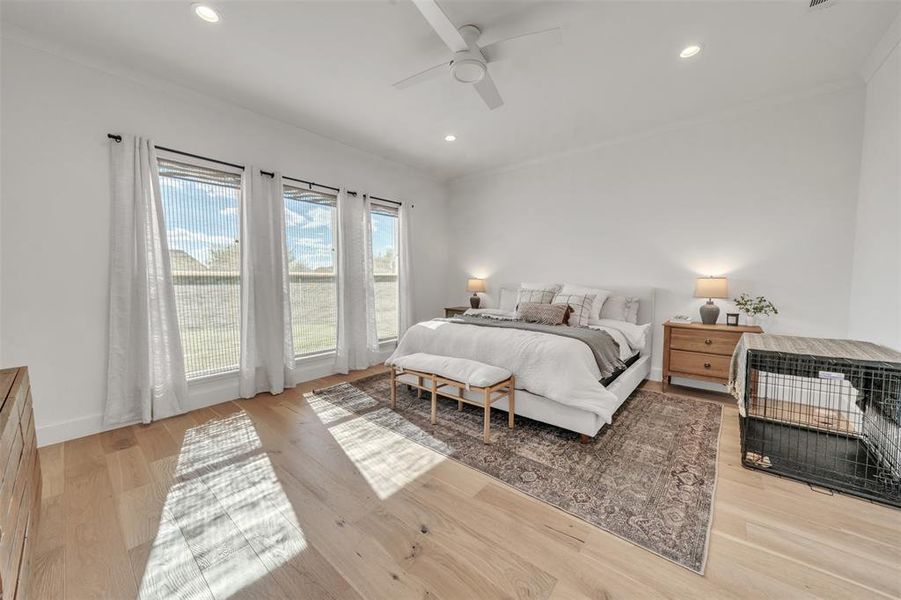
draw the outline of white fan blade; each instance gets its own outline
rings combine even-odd
[[[503,105],[503,101],[493,81],[487,72],[483,78],[483,79],[473,85],[475,89],[489,109],[493,110]]]
[[[538,52],[544,49],[560,44],[562,40],[561,29],[559,27],[525,34],[499,41],[485,46],[480,49],[488,62],[495,62],[517,56]]]
[[[414,3],[431,26],[453,53],[467,50],[468,46],[456,27],[446,15],[437,3],[433,0],[413,0]]]
[[[394,88],[401,90],[437,77],[444,73],[448,73],[449,63],[446,62],[430,68],[393,84]]]

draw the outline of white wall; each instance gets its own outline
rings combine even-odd
[[[691,298],[696,275],[728,275],[732,297],[742,292],[767,295],[777,306],[781,314],[764,324],[767,330],[801,335],[846,336],[848,329],[848,307],[861,136],[863,89],[845,88],[728,115],[509,169],[453,182],[449,204],[453,245],[447,297],[462,302],[466,276],[487,276],[489,293],[502,283],[531,280],[620,285],[649,285],[658,287],[653,377],[660,378],[661,321],[679,312],[696,316],[701,301]],[[729,303],[719,301],[724,314]]]
[[[850,305],[850,337],[875,341],[901,350],[901,48],[897,45],[901,36],[901,16],[899,16],[876,48],[865,66],[867,76],[864,131],[854,253],[852,294]]]
[[[416,205],[411,216],[415,290],[414,311],[418,319],[440,314],[445,288],[445,187],[415,170],[214,99],[169,86],[150,86],[2,39],[2,190],[2,296],[0,300],[0,363],[6,366],[25,364],[31,369],[36,423],[41,444],[98,431],[105,396],[108,323],[109,181],[107,132],[127,132],[150,136],[162,145],[238,163],[279,170],[288,175],[356,189]],[[196,403],[237,397],[229,380],[215,388],[191,389]]]

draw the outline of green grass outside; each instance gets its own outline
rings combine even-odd
[[[232,371],[237,368],[240,350],[240,286],[235,278],[209,283],[186,277],[177,277],[175,283],[176,303],[188,377]],[[292,276],[290,287],[292,306],[292,327],[295,355],[304,355],[334,350],[336,337],[335,283],[333,277],[318,275],[314,277]],[[380,339],[395,338],[397,330],[397,313],[396,308],[397,286],[396,278],[376,277],[376,308],[377,330]]]

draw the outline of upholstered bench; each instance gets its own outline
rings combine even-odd
[[[396,393],[398,382],[419,389],[418,395],[422,391],[431,392],[431,424],[437,424],[437,401],[438,395],[457,400],[458,410],[462,410],[463,403],[484,407],[483,442],[490,443],[490,412],[492,403],[503,398],[508,398],[508,428],[514,428],[515,394],[515,378],[509,370],[468,359],[448,357],[423,353],[415,353],[397,358],[389,363],[391,378],[390,406],[393,410],[396,405]],[[482,393],[482,401],[474,401],[464,397],[464,389]],[[416,379],[406,378],[402,381],[398,377],[409,375]]]

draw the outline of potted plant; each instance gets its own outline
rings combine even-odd
[[[777,308],[767,299],[763,296],[752,297],[745,292],[733,300],[739,311],[746,315],[746,320],[748,325],[756,325],[758,317],[763,317],[778,314]]]

